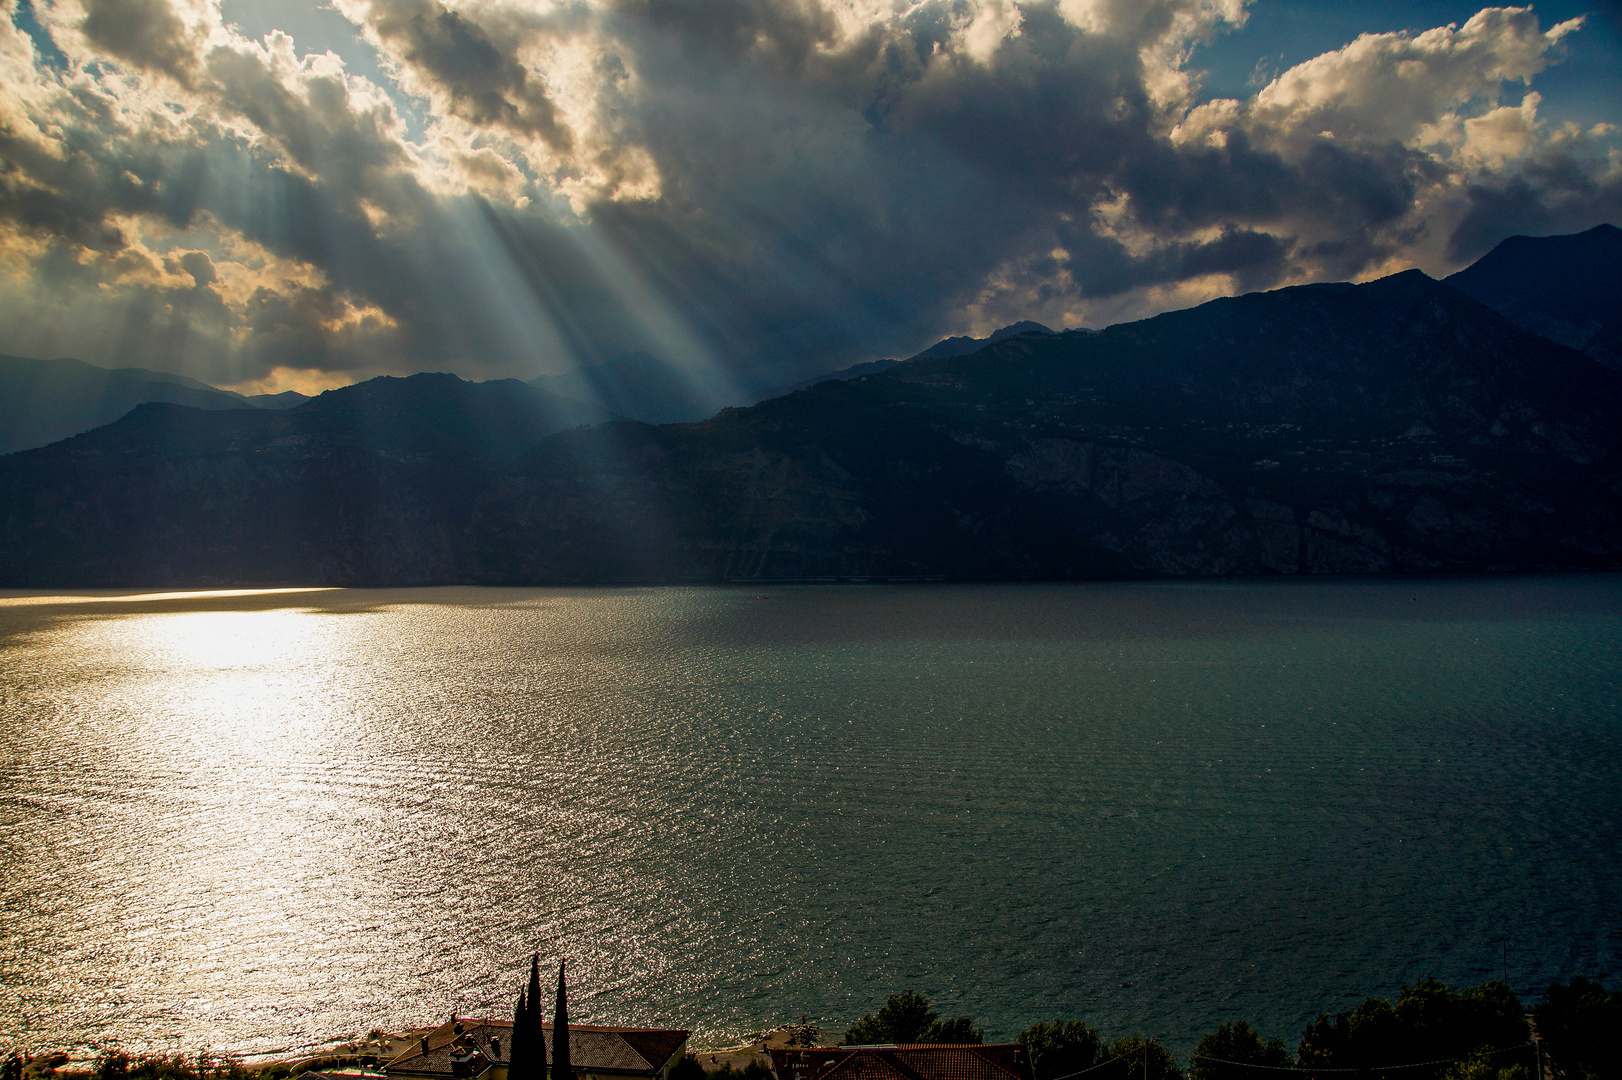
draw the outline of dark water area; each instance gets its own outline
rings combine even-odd
[[[572,957],[580,1021],[674,1024],[716,1041],[805,1016],[837,1033],[899,989],[921,989],[947,1014],[969,1013],[996,1039],[1055,1016],[1165,1038],[1180,1055],[1220,1020],[1245,1019],[1293,1044],[1306,1020],[1431,973],[1456,985],[1507,975],[1528,1001],[1553,979],[1622,976],[1622,577],[1595,575],[1467,580],[1398,579],[1154,584],[540,590],[341,590],[232,594],[0,595],[0,1044],[275,1053],[364,1031],[509,1010],[529,951]]]

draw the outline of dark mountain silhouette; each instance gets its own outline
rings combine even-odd
[[[112,425],[42,448],[0,458],[0,519],[7,523],[0,549],[0,576],[5,580],[218,582],[330,580],[415,582],[458,579],[464,573],[455,541],[503,466],[544,437],[574,425],[604,419],[603,410],[547,394],[514,379],[472,384],[450,375],[421,374],[402,379],[384,377],[319,395],[294,409],[207,411],[164,403],[141,404]]]
[[[1037,322],[1025,320],[1010,325],[995,331],[986,338],[978,339],[967,336],[948,337],[908,359],[932,359],[971,355],[987,346],[1021,334],[1053,335],[1054,331]]]
[[[105,369],[72,359],[39,360],[0,355],[0,454],[40,446],[110,423],[144,402],[168,402],[206,409],[235,409],[292,406],[304,400],[303,395],[264,395],[246,397],[181,376],[138,368]]]
[[[882,374],[819,386],[697,425],[661,428],[616,423],[547,439],[519,463],[520,476],[485,503],[473,562],[496,580],[789,578],[907,576],[1050,578],[1201,574],[1470,570],[1622,564],[1622,378],[1581,355],[1525,333],[1460,293],[1413,271],[1362,286],[1311,286],[1229,299],[1092,334],[1013,337],[969,357],[909,362]]]
[[[717,391],[718,380],[713,373],[688,373],[643,351],[620,356],[608,361],[561,374],[537,377],[529,384],[550,393],[594,405],[618,416],[655,423],[683,422],[703,419],[728,406],[744,403],[736,394]]]
[[[782,396],[799,390],[808,388],[824,381],[844,381],[866,375],[875,374],[888,370],[903,362],[895,359],[879,359],[853,365],[788,384],[770,387],[756,392],[753,396],[754,402]]]
[[[1583,352],[1609,367],[1622,369],[1622,230],[1607,223],[1581,233],[1537,238],[1522,236],[1509,237],[1471,266],[1445,279],[1446,283],[1470,295],[1524,329]]]
[[[190,379],[137,368],[104,369],[71,359],[39,360],[0,355],[0,453],[43,445],[109,423],[144,401],[165,401],[207,409],[242,409],[254,407],[245,398]]]
[[[277,409],[292,408],[310,400],[310,396],[296,391],[289,390],[273,394],[266,394],[246,395],[245,399],[256,407]]]
[[[519,384],[465,384],[446,375],[372,381],[283,413],[206,412],[169,405],[145,405],[117,423],[50,447],[0,458],[0,583],[8,586],[255,583],[545,582],[905,577],[976,579],[1622,567],[1622,377],[1577,352],[1527,333],[1458,291],[1413,271],[1368,284],[1309,286],[1232,298],[1095,333],[1011,336],[967,357],[917,360],[679,426],[616,422],[553,434],[510,456],[555,419],[528,419]]]

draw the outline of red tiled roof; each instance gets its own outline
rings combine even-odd
[[[570,1062],[576,1072],[655,1074],[685,1042],[690,1033],[683,1030],[631,1028],[600,1025],[569,1025]],[[452,1077],[452,1056],[458,1052],[475,1051],[488,1063],[505,1064],[511,1049],[511,1022],[503,1020],[460,1020],[448,1023],[427,1034],[425,1053],[420,1042],[383,1067],[390,1076]],[[545,1058],[550,1061],[551,1025],[543,1023]],[[487,1064],[481,1062],[474,1072],[482,1072]],[[458,1022],[463,1028],[459,1035],[454,1028]],[[492,1041],[492,1037],[500,1042],[499,1048]]]
[[[917,1080],[917,1078],[898,1068],[884,1054],[854,1053],[847,1056],[819,1076],[819,1080]]]

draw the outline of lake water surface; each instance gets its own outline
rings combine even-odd
[[[484,1013],[507,1016],[530,951],[572,957],[579,1020],[677,1024],[713,1040],[805,1016],[835,1030],[908,987],[1008,1038],[1036,1019],[1084,1017],[1113,1035],[1145,1031],[1183,1052],[1220,1019],[1246,1019],[1294,1044],[1304,1020],[1429,973],[1459,984],[1508,974],[1523,997],[1578,972],[1616,982],[1622,967],[1622,577],[1000,586],[338,591],[0,597],[0,1047],[66,1045],[275,1053],[349,1034]]]

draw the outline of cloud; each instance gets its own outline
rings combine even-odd
[[[1193,46],[1244,22],[1243,0],[460,0],[337,0],[387,74],[382,85],[351,73],[334,54],[304,54],[286,33],[246,40],[205,0],[39,0],[50,56],[17,25],[15,6],[0,21],[0,305],[0,349],[143,364],[244,386],[429,368],[521,377],[643,349],[731,381],[773,382],[1028,317],[1063,326],[1131,317],[1229,292],[1307,280],[1369,276],[1416,263],[1442,273],[1513,230],[1581,226],[1620,216],[1615,128],[1547,128],[1531,81],[1559,58],[1580,19],[1544,29],[1531,8],[1486,8],[1463,24],[1413,33],[1372,33],[1274,76],[1247,99],[1201,100]]]
[[[184,84],[190,84],[196,63],[198,47],[206,36],[199,27],[187,25],[167,0],[84,0],[84,16],[80,29],[90,43],[110,56],[129,62],[138,68],[166,74]]]

